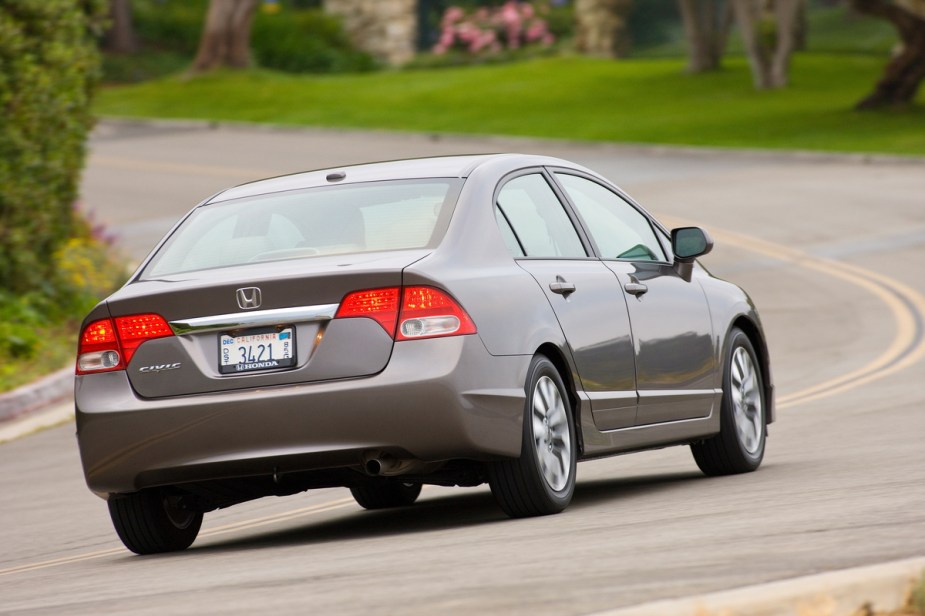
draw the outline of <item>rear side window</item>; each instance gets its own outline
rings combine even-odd
[[[462,180],[434,179],[430,180],[392,181],[319,188],[272,194],[203,206],[195,210],[160,249],[145,269],[143,277],[148,278],[190,271],[285,259],[351,253],[420,248],[435,246],[443,236]]]
[[[506,183],[499,193],[497,207],[501,214],[497,218],[509,249],[516,256],[548,258],[574,258],[587,256],[581,241],[571,221],[558,198],[542,175],[537,173],[518,177]],[[503,222],[507,222],[513,237],[508,233]],[[517,241],[516,246],[511,240]]]

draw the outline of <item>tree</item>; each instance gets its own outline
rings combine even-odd
[[[574,9],[576,22],[576,47],[582,53],[607,57],[623,57],[629,52],[629,35],[627,27],[627,18],[632,6],[632,0],[576,0]]]
[[[194,71],[201,72],[223,67],[236,68],[245,68],[251,65],[250,36],[252,23],[259,0],[210,0],[208,11],[197,54],[192,67]]]
[[[138,50],[138,43],[133,24],[130,0],[111,0],[109,15],[110,26],[104,38],[105,49],[112,52],[129,54],[134,53]]]
[[[890,21],[898,31],[902,42],[902,49],[887,65],[873,92],[857,103],[856,108],[864,110],[895,106],[904,106],[912,103],[920,85],[925,77],[925,0],[850,0],[850,5],[857,11]]]
[[[688,73],[699,73],[718,69],[725,51],[729,32],[732,22],[731,5],[723,0],[678,0],[688,46]]]
[[[752,72],[754,84],[757,89],[781,88],[788,84],[790,59],[797,44],[797,33],[801,11],[805,0],[731,0],[736,20],[741,34]]]

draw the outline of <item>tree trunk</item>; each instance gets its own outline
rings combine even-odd
[[[884,0],[851,0],[851,6],[860,12],[889,20],[897,29],[903,42],[902,51],[888,63],[873,92],[856,104],[856,108],[860,110],[906,106],[913,102],[921,83],[925,77],[925,9],[922,15],[913,12],[912,5],[904,6]]]
[[[688,73],[699,73],[719,69],[724,52],[732,19],[731,5],[721,0],[678,0],[688,44]]]
[[[776,0],[774,7],[777,27],[776,46],[772,60],[770,77],[772,88],[781,88],[787,86],[789,81],[790,59],[797,45],[797,32],[803,0]]]
[[[760,27],[763,16],[762,2],[758,0],[731,0],[735,16],[740,32],[751,69],[755,89],[767,89],[771,87],[769,51],[760,34]]]
[[[624,57],[630,50],[630,40],[627,25],[627,18],[632,6],[632,0],[575,0],[576,34],[576,48],[582,53],[606,57]]]
[[[252,22],[259,0],[210,0],[208,11],[197,54],[192,67],[193,71],[202,72],[222,67],[237,68],[245,68],[251,65],[250,44],[250,35]]]
[[[789,64],[796,42],[796,28],[802,0],[731,0],[749,61],[756,89],[768,89],[785,87],[789,80]],[[766,31],[771,31],[773,35],[767,36]]]
[[[111,0],[109,16],[111,25],[105,36],[104,43],[105,49],[112,52],[129,54],[134,53],[138,50],[137,38],[134,31],[130,0]]]

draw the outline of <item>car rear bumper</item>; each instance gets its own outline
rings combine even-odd
[[[78,441],[87,484],[96,494],[125,493],[159,485],[346,467],[362,468],[364,457],[375,451],[398,452],[424,462],[458,459],[486,460],[520,455],[525,392],[515,384],[524,382],[530,356],[491,356],[477,335],[396,343],[390,360],[383,372],[370,377],[158,399],[142,399],[131,389],[124,371],[77,377],[75,390]]]

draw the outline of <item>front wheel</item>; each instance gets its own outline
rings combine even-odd
[[[739,329],[733,329],[730,334],[726,352],[723,380],[723,392],[720,414],[720,433],[711,438],[690,446],[697,465],[705,474],[713,476],[750,472],[756,470],[762,462],[766,444],[765,392],[761,370],[753,345],[747,335]]]
[[[501,508],[511,517],[528,517],[557,513],[565,509],[570,502],[574,493],[577,459],[574,420],[565,386],[555,366],[545,357],[536,355],[531,362],[525,386],[526,399],[521,454],[519,458],[492,463],[489,467],[489,482],[492,493]]]
[[[148,489],[134,494],[113,496],[108,501],[109,512],[117,534],[128,549],[140,555],[182,550],[187,548],[192,544],[199,532],[203,518],[203,513],[185,509],[182,505],[180,497],[162,489]]]

